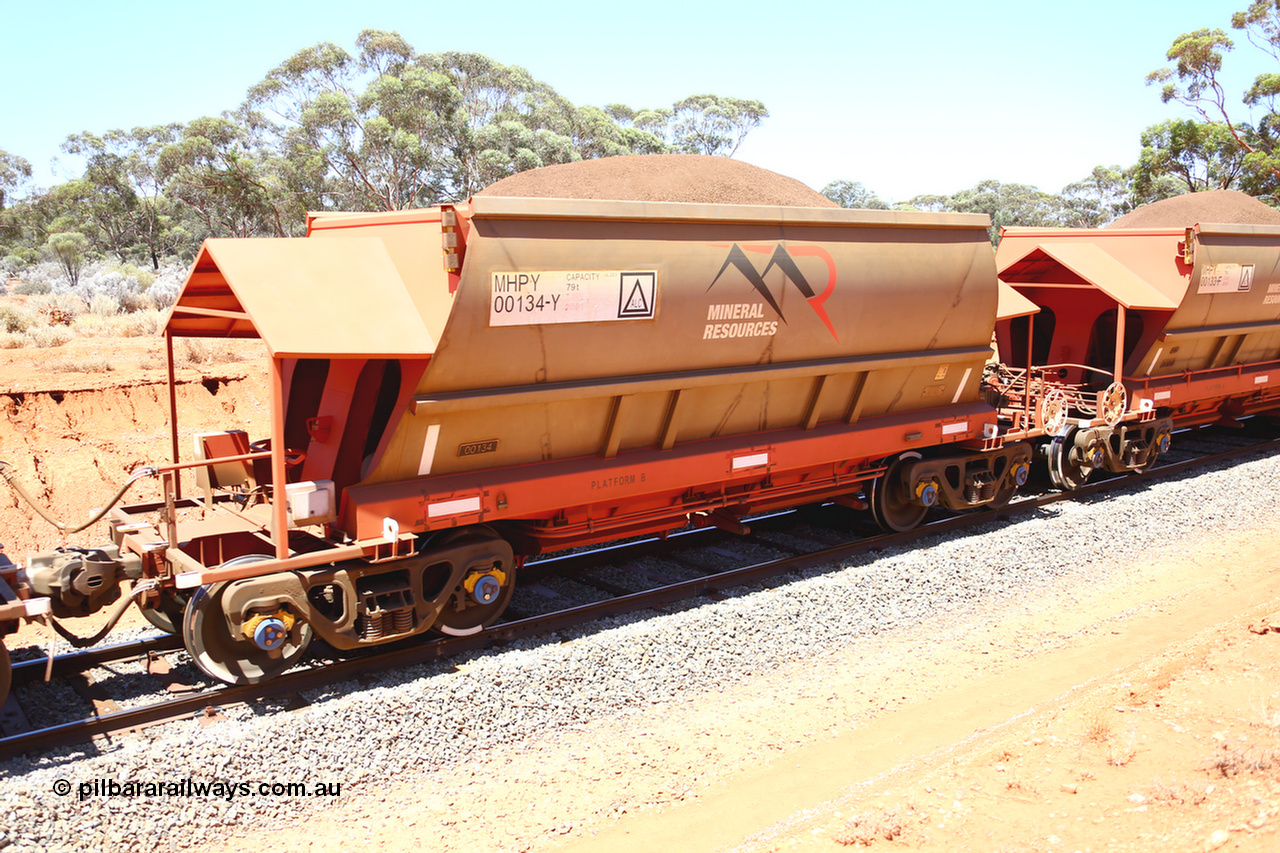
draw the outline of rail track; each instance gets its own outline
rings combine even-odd
[[[308,704],[302,693],[381,672],[452,657],[476,649],[566,630],[601,618],[655,608],[838,562],[862,553],[974,528],[1000,517],[1012,518],[1062,500],[1077,500],[1112,490],[1181,475],[1209,464],[1280,450],[1280,439],[1263,438],[1256,419],[1241,429],[1205,429],[1188,433],[1160,467],[1140,475],[1103,478],[1070,492],[1046,492],[1025,496],[999,511],[940,516],[912,531],[892,534],[874,533],[837,507],[806,508],[750,519],[752,532],[743,538],[715,529],[682,531],[664,539],[648,538],[529,562],[520,576],[520,588],[533,593],[513,602],[505,621],[474,635],[402,643],[380,651],[327,662],[313,661],[264,683],[238,686],[186,685],[180,695],[121,709],[84,677],[88,672],[106,665],[144,661],[160,676],[170,670],[164,655],[182,648],[177,637],[161,636],[57,656],[50,665],[46,657],[14,663],[14,687],[31,687],[49,671],[56,678],[78,682],[80,694],[93,703],[95,712],[80,719],[34,728],[15,706],[15,696],[0,714],[0,760],[124,733],[167,721],[202,716],[213,718],[223,709],[240,703],[278,700],[288,709]],[[785,555],[722,570],[707,570],[700,565],[741,558],[724,547],[726,542],[753,544]],[[600,598],[579,604],[543,585],[553,579],[566,579]],[[677,579],[636,564],[649,558],[661,558],[697,576]],[[638,590],[597,575],[606,567],[615,567],[628,577],[651,585]],[[554,604],[551,610],[538,613],[528,602],[539,597]],[[823,520],[823,513],[839,513],[839,520]]]

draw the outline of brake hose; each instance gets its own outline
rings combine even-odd
[[[134,599],[143,593],[155,589],[159,583],[154,579],[147,579],[139,583],[126,595],[119,600],[109,615],[107,622],[92,636],[83,638],[79,637],[61,625],[56,618],[49,617],[53,628],[62,638],[75,648],[86,648],[94,645],[110,633]]]
[[[44,519],[64,534],[77,533],[91,526],[105,516],[121,499],[130,487],[140,478],[157,476],[159,471],[153,466],[144,466],[136,470],[126,482],[103,508],[82,524],[73,527],[54,518],[50,512],[35,501],[18,480],[10,463],[0,460],[0,473],[19,496]]]

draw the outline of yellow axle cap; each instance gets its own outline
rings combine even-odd
[[[286,633],[291,632],[297,617],[282,608],[272,613],[259,613],[252,616],[243,623],[242,632],[246,638],[252,640],[259,624],[267,619],[276,618],[282,622]]]

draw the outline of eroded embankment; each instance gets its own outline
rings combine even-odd
[[[163,380],[148,379],[128,385],[0,393],[0,458],[12,464],[24,487],[64,522],[78,524],[109,499],[138,466],[172,461],[166,385]],[[179,447],[184,459],[190,458],[193,433],[234,428],[245,429],[254,440],[268,436],[271,399],[265,371],[247,363],[221,370],[184,371],[177,384]],[[8,485],[0,481],[0,539],[11,558],[19,562],[30,552],[55,547],[61,540],[56,530],[38,516]],[[159,480],[149,478],[137,482],[124,499],[128,502],[160,497]],[[91,544],[104,538],[101,524],[68,538],[69,544]]]

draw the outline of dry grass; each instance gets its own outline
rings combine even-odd
[[[216,343],[202,339],[187,338],[182,340],[180,352],[176,355],[176,361],[183,366],[191,366],[212,363],[233,363],[243,361],[245,356],[234,347],[224,342]]]
[[[1208,799],[1207,791],[1194,789],[1185,783],[1168,784],[1154,783],[1147,796],[1148,800],[1154,803],[1165,805],[1186,806],[1200,806]]]
[[[112,365],[104,359],[84,359],[79,361],[73,360],[54,363],[49,366],[50,371],[56,373],[101,373],[110,372],[114,369]]]
[[[37,317],[34,313],[13,305],[0,305],[0,330],[9,333],[22,333],[37,322]]]
[[[1209,768],[1218,771],[1222,777],[1231,777],[1243,774],[1248,775],[1268,772],[1274,769],[1280,770],[1280,752],[1272,749],[1259,749],[1249,748],[1241,751],[1229,744],[1223,744],[1221,753],[1211,761]]]
[[[835,842],[843,846],[869,846],[877,840],[891,841],[901,839],[913,818],[913,809],[909,805],[906,816],[896,809],[878,809],[871,812],[855,815],[848,820],[840,833],[835,836]]]
[[[50,348],[64,345],[75,337],[74,333],[66,327],[58,325],[48,325],[46,326],[35,326],[27,330],[26,336],[29,341],[29,346],[37,348]]]
[[[1137,751],[1134,745],[1136,737],[1135,731],[1131,728],[1128,732],[1123,744],[1114,742],[1109,745],[1107,763],[1112,766],[1121,767],[1128,765],[1136,755]]]
[[[1113,736],[1113,732],[1111,722],[1104,711],[1096,710],[1086,719],[1083,738],[1086,743],[1103,744],[1109,742]]]
[[[74,332],[81,337],[134,337],[159,335],[164,329],[165,313],[155,309],[133,313],[104,315],[95,313],[88,313],[78,316],[72,328]]]
[[[163,331],[167,312],[154,307],[128,311],[113,297],[96,298],[92,307],[70,294],[36,296],[22,301],[0,303],[0,348],[48,347],[61,345],[74,338],[159,336]]]

